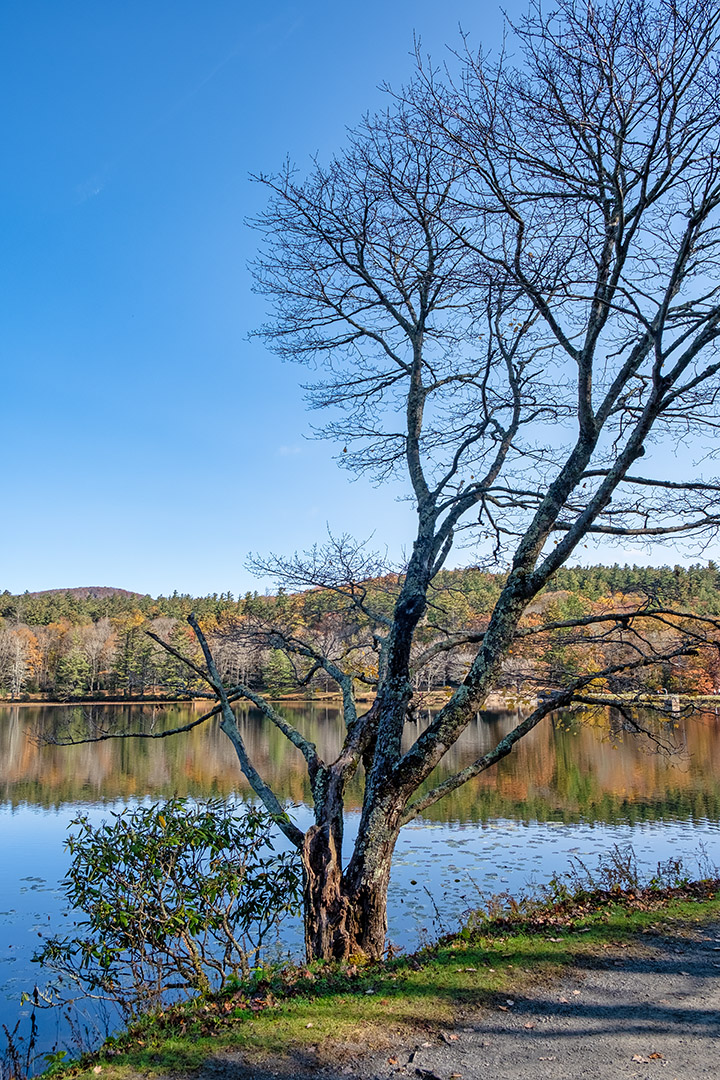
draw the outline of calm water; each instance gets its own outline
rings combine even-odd
[[[567,868],[571,857],[578,856],[591,864],[612,844],[632,842],[641,862],[652,869],[658,860],[682,853],[692,871],[701,843],[712,860],[720,863],[720,717],[713,714],[671,729],[681,751],[669,758],[609,727],[605,716],[583,723],[571,716],[539,728],[496,768],[429,810],[426,819],[405,828],[397,846],[389,907],[390,940],[409,949],[437,931],[436,906],[448,928],[484,892],[517,891]],[[61,929],[64,917],[58,882],[67,863],[63,843],[69,821],[81,809],[98,821],[131,802],[177,795],[248,795],[229,743],[213,723],[172,739],[109,742],[68,748],[43,745],[29,736],[59,732],[69,723],[83,723],[83,711],[57,707],[0,707],[0,1022],[12,1026],[20,1013],[20,993],[43,981],[41,971],[29,961],[41,931]],[[309,822],[309,791],[300,756],[275,729],[269,730],[252,710],[242,716],[243,735],[256,763],[278,792],[290,799],[298,825]],[[517,721],[516,714],[480,713],[433,780],[464,767],[490,747]],[[341,745],[342,727],[337,710],[330,707],[286,707],[292,718],[327,757]],[[190,705],[162,710],[134,706],[107,708],[101,719],[121,726],[139,723],[155,731],[187,722],[194,715]],[[351,789],[348,801],[348,839],[357,827],[360,786]],[[49,1049],[56,1039],[55,1021],[48,1018],[41,1032],[41,1049]],[[287,931],[287,948],[299,947],[299,927]]]

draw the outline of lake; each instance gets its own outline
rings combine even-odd
[[[720,716],[713,712],[688,722],[669,715],[664,731],[674,739],[679,751],[668,757],[609,723],[605,714],[584,717],[571,713],[540,726],[496,767],[430,809],[423,819],[405,828],[397,845],[389,902],[389,940],[407,949],[453,924],[483,894],[506,891],[516,893],[567,869],[573,856],[593,865],[611,845],[632,842],[642,866],[652,870],[657,862],[681,854],[692,873],[702,846],[714,863],[720,860]],[[68,859],[63,846],[69,821],[81,810],[98,822],[128,804],[174,796],[249,795],[229,742],[213,721],[178,737],[153,740],[117,740],[73,747],[44,746],[37,736],[54,736],[87,717],[81,706],[0,706],[0,1022],[12,1027],[21,1013],[19,995],[44,979],[30,958],[42,932],[61,928],[66,916],[59,884]],[[278,793],[289,799],[292,815],[301,827],[309,822],[309,789],[300,754],[252,709],[239,714],[242,732],[254,761]],[[435,782],[465,766],[497,742],[519,717],[515,712],[480,712],[436,773]],[[94,706],[94,719],[122,730],[132,724],[156,731],[186,723],[200,712],[194,705],[150,706]],[[342,738],[342,719],[333,705],[292,703],[280,706],[327,757],[339,749]],[[68,1032],[47,1014],[42,1018],[40,1049],[47,1050]],[[361,789],[357,781],[348,793],[348,840],[356,830]],[[288,927],[284,941],[289,951],[300,949],[300,927]],[[418,733],[408,729],[407,742]]]

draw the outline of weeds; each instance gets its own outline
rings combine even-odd
[[[30,1012],[30,1029],[26,1037],[20,1034],[20,1030],[24,1017],[19,1019],[11,1031],[4,1023],[2,1027],[5,1039],[5,1048],[0,1054],[0,1080],[25,1080],[33,1074],[33,1068],[36,1058],[35,1051],[38,1033],[36,1018],[35,1003]]]
[[[547,884],[541,887],[540,894],[547,903],[555,904],[581,900],[594,894],[641,893],[650,890],[667,890],[682,889],[694,880],[695,876],[685,863],[682,857],[674,857],[658,862],[654,873],[644,875],[638,865],[636,853],[631,845],[614,845],[598,861],[593,869],[576,856],[570,860],[570,869],[563,874],[554,875]],[[713,881],[720,878],[720,869],[710,861],[707,851],[702,845],[698,857],[699,881]]]
[[[701,847],[697,860],[700,875],[697,879],[679,856],[658,863],[653,874],[642,874],[633,846],[613,845],[592,868],[577,857],[570,859],[570,869],[563,874],[556,874],[532,894],[514,896],[506,892],[481,897],[480,905],[465,912],[463,928],[459,932],[460,937],[471,937],[478,933],[487,933],[491,927],[516,927],[522,924],[529,930],[570,922],[576,917],[616,899],[648,906],[670,897],[703,898],[714,891],[720,890],[720,869],[712,863],[705,848]]]
[[[578,894],[605,891],[609,892],[627,890],[634,891],[641,888],[641,872],[638,866],[636,854],[632,845],[620,846],[615,844],[599,859],[595,868],[591,870],[577,855],[570,859],[570,868],[563,877],[567,880],[571,894]]]

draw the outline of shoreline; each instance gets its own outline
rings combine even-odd
[[[20,707],[39,706],[46,707],[103,706],[153,706],[182,705],[206,707],[212,699],[204,699],[181,697],[164,698],[155,696],[125,698],[113,696],[108,698],[82,697],[64,699],[37,697],[24,697],[20,699],[0,698],[0,707]],[[655,693],[636,696],[604,694],[609,705],[612,701],[641,708],[664,706],[666,711],[677,712],[683,706],[694,704],[720,706],[720,694]],[[533,709],[554,690],[535,693],[504,691],[493,691],[488,695],[479,711],[514,710],[521,708]],[[309,695],[290,694],[268,697],[270,702],[304,706],[321,705],[342,707],[342,698],[340,694],[328,692]],[[443,689],[417,695],[416,709],[441,708],[451,695]],[[372,694],[358,694],[356,698],[357,703],[370,704],[374,699]]]

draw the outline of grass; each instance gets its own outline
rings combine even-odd
[[[547,900],[520,903],[500,898],[488,912],[477,914],[465,929],[412,956],[364,966],[352,964],[291,967],[257,976],[251,983],[229,987],[220,995],[194,1000],[147,1017],[78,1062],[50,1069],[55,1078],[123,1080],[142,1074],[185,1072],[199,1067],[209,1056],[240,1051],[257,1060],[276,1056],[307,1055],[316,1064],[356,1054],[359,1046],[367,1049],[392,1048],[406,1040],[450,1030],[458,1017],[477,1007],[506,1008],[506,999],[523,993],[533,985],[557,978],[568,968],[642,940],[645,933],[678,932],[720,916],[720,880],[711,879],[670,888],[582,889]]]

